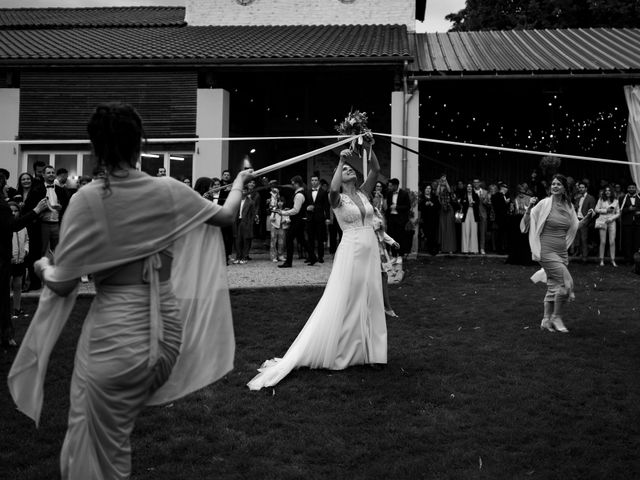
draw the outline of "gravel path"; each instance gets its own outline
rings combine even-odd
[[[276,263],[271,261],[268,254],[256,253],[251,253],[251,260],[244,264],[230,264],[227,268],[228,279],[230,289],[279,287],[294,286],[324,286],[328,279],[332,266],[332,260],[330,256],[325,259],[325,263],[309,266],[302,260],[294,259],[292,268],[286,268],[282,269],[277,267],[281,262]],[[94,283],[81,283],[79,294],[85,296],[95,295]],[[32,291],[21,294],[23,298],[32,298],[39,297],[41,291]]]

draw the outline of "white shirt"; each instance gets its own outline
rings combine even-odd
[[[296,190],[294,198],[294,204],[292,208],[287,210],[283,210],[283,214],[290,216],[293,215],[297,215],[302,207],[304,202],[304,195],[303,190],[304,189],[300,188]],[[302,193],[302,195],[298,195],[298,193]]]
[[[59,222],[59,212],[51,207],[55,206],[59,204],[55,190],[55,185],[53,184],[49,185],[45,183],[46,192],[46,196],[49,202],[49,210],[43,214],[43,220],[49,222]]]
[[[392,194],[392,203],[390,207],[390,214],[396,214],[398,213],[396,207],[397,207],[397,203],[398,193],[397,191]]]
[[[243,197],[240,204],[239,213],[239,219],[242,219],[242,215],[243,207],[245,202],[245,198]]]
[[[577,211],[578,220],[583,218],[582,209],[584,201],[586,197],[587,193],[585,193],[580,199]]]

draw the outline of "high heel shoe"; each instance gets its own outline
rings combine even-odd
[[[396,318],[399,316],[391,309],[385,309],[385,314],[390,317]]]
[[[601,267],[602,267],[606,264],[604,264],[604,259],[601,259],[599,265]]]
[[[611,263],[613,267],[617,267],[618,266],[615,261],[615,259],[614,261],[612,258]]]
[[[557,316],[553,315],[551,318],[551,322],[556,331],[563,333],[569,333],[569,330],[567,329],[563,323],[561,318]]]
[[[553,332],[555,331],[552,326],[549,317],[543,317],[543,318],[540,325],[540,329],[542,330],[546,329],[551,332]]]

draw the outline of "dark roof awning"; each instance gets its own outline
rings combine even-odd
[[[147,65],[188,64],[207,65],[253,65],[271,64],[275,65],[352,64],[398,65],[411,60],[406,27],[401,25],[329,25],[325,26],[265,26],[137,27],[0,29],[0,65],[38,65],[101,64],[105,65],[139,63],[143,62]]]
[[[525,30],[461,32],[410,34],[410,44],[415,61],[409,68],[416,78],[489,77],[538,76],[559,75],[563,76],[617,74],[640,75],[640,29],[620,29],[594,28],[588,29]]]
[[[0,29],[36,29],[82,27],[91,27],[95,28],[106,27],[145,27],[178,26],[185,25],[185,7],[105,7],[103,8],[34,8],[0,9]]]

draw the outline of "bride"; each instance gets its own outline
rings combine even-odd
[[[356,171],[347,161],[361,157],[351,150],[343,150],[330,187],[330,202],[344,234],[335,254],[332,270],[322,297],[303,328],[283,357],[266,361],[259,370],[259,374],[248,383],[250,390],[256,390],[275,385],[292,370],[301,367],[341,370],[353,365],[366,364],[387,364],[387,335],[381,284],[379,251],[375,234],[372,226],[373,208],[368,198],[374,186],[380,169],[376,154],[371,150],[372,138],[364,136],[364,147],[370,160],[368,177],[360,188],[356,187]]]

